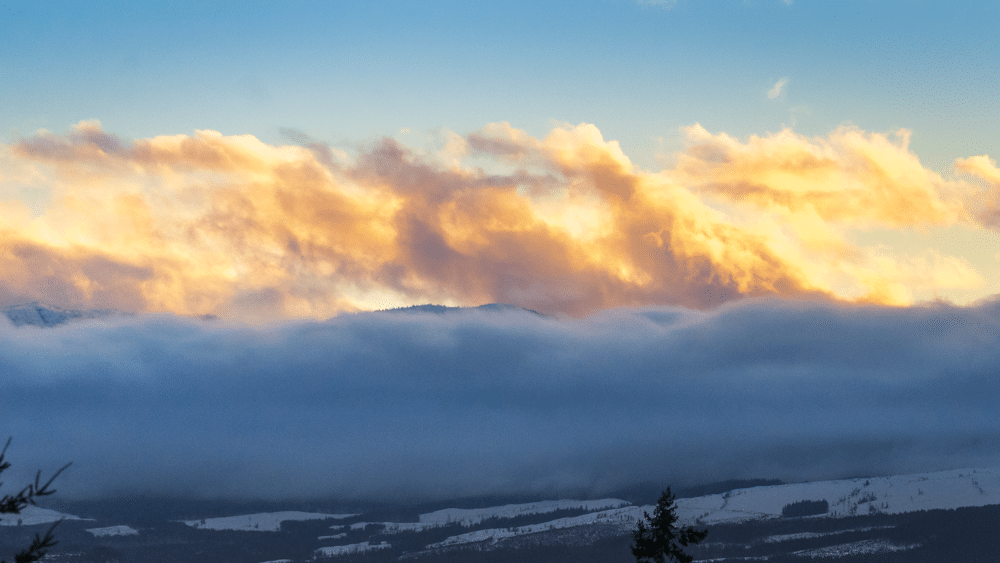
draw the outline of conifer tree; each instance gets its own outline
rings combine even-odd
[[[18,514],[29,505],[35,505],[38,497],[48,496],[55,493],[55,489],[51,488],[53,481],[71,464],[67,464],[54,473],[45,483],[41,483],[41,471],[37,472],[34,483],[27,485],[14,495],[6,494],[0,497],[0,514]],[[29,547],[17,553],[14,558],[14,563],[33,563],[43,558],[48,549],[57,544],[52,533],[61,520],[52,525],[44,536],[36,535]],[[9,438],[7,442],[0,452],[0,475],[12,465],[4,457],[11,441]],[[6,563],[6,560],[0,560],[0,563]]]
[[[669,487],[661,495],[651,517],[648,512],[644,512],[644,519],[639,520],[637,527],[633,532],[633,542],[631,550],[638,563],[690,563],[694,558],[684,552],[682,548],[701,542],[707,535],[707,530],[700,531],[688,526],[680,528],[675,525],[677,520],[675,498]]]

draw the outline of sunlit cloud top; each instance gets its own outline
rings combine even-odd
[[[300,144],[275,146],[249,135],[229,136],[212,131],[126,141],[103,129],[98,121],[83,121],[65,135],[42,131],[1,148],[0,193],[35,193],[35,202],[5,196],[0,224],[0,299],[7,303],[36,299],[59,305],[231,316],[248,319],[293,316],[325,317],[341,312],[432,302],[464,305],[503,301],[546,312],[579,315],[617,306],[664,305],[709,308],[739,298],[762,295],[906,305],[932,291],[941,297],[960,290],[981,298],[992,290],[981,267],[965,257],[928,248],[912,249],[856,243],[857,231],[956,228],[988,234],[997,214],[994,194],[1000,173],[987,155],[957,160],[958,177],[945,178],[926,168],[908,146],[909,132],[883,134],[842,127],[821,138],[807,138],[788,130],[742,140],[695,125],[682,129],[686,143],[673,168],[655,172],[640,169],[592,124],[561,125],[539,139],[506,123],[492,123],[466,136],[442,133],[435,152],[414,148],[388,137],[344,152],[290,132]]]

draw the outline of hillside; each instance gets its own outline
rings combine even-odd
[[[374,520],[361,513],[290,510],[180,518],[138,518],[133,507],[116,513],[109,503],[78,504],[75,515],[33,506],[18,517],[0,517],[0,545],[16,546],[45,525],[64,518],[59,530],[60,545],[52,554],[54,560],[85,563],[162,561],[256,563],[268,561],[302,562],[328,558],[346,563],[360,557],[366,561],[392,561],[415,558],[425,562],[556,561],[629,561],[629,532],[645,511],[652,511],[653,505],[636,506],[619,499],[555,500],[476,507],[436,509],[419,513],[411,520]],[[739,488],[722,493],[676,500],[681,523],[708,528],[708,541],[691,550],[699,561],[802,560],[815,557],[844,559],[872,556],[902,561],[935,561],[951,552],[941,538],[949,537],[954,544],[979,545],[977,553],[997,553],[984,537],[966,535],[984,518],[1000,517],[1000,468],[977,468],[892,476]],[[782,517],[783,507],[802,501],[826,501],[827,513],[805,517]],[[154,505],[149,513],[166,512]],[[194,503],[185,514],[200,509]]]

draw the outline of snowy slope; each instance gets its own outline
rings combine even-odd
[[[473,307],[451,306],[427,304],[379,310],[375,312],[380,313],[423,313],[446,314],[458,313],[474,311],[494,313],[505,312],[521,312],[533,314],[542,317],[549,317],[539,312],[514,305],[501,303],[491,303]]]
[[[419,515],[419,521],[423,523],[436,523],[440,525],[451,523],[458,523],[466,527],[472,526],[492,517],[507,518],[530,514],[541,514],[566,509],[585,509],[591,511],[624,506],[630,503],[620,499],[606,498],[595,500],[558,500],[519,504],[510,504],[496,507],[468,509],[449,508]]]
[[[642,517],[643,510],[652,510],[653,506],[627,506],[608,510],[595,512],[579,516],[558,519],[543,523],[523,526],[514,528],[495,528],[480,530],[449,537],[442,541],[426,546],[429,548],[444,547],[468,543],[472,543],[490,540],[495,542],[503,539],[522,535],[554,530],[590,525],[607,524],[615,525],[625,529],[634,528],[636,520]]]
[[[126,525],[120,525],[114,526],[107,527],[86,529],[86,531],[91,533],[96,537],[123,536],[134,535],[139,535],[138,531]]]
[[[378,544],[371,544],[367,541],[359,543],[339,546],[322,547],[316,550],[316,554],[322,556],[331,556],[351,554],[380,549],[390,548],[392,545],[384,541]]]
[[[728,493],[676,500],[679,525],[708,524],[780,517],[784,505],[804,500],[826,500],[831,508],[826,517],[840,517],[873,513],[896,513],[1000,504],[1000,468],[951,470],[931,473],[818,482],[737,489]],[[645,512],[653,513],[655,506],[628,506],[516,528],[493,528],[456,535],[426,547],[434,548],[486,541],[496,541],[522,535],[581,526],[602,524],[619,526],[624,531],[632,529]],[[853,546],[860,552],[873,547]]]
[[[328,514],[293,511],[262,513],[184,521],[186,525],[201,529],[218,530],[265,531],[280,532],[280,524],[285,521],[293,521],[327,519],[343,519],[355,516],[355,514]]]
[[[705,523],[779,517],[784,505],[803,500],[827,500],[830,508],[829,516],[835,517],[876,513],[894,513],[1000,504],[1000,468],[962,469],[929,473],[806,483],[739,489],[724,494],[677,500],[678,517],[689,522],[699,519]]]
[[[822,557],[831,557],[838,558],[840,557],[903,551],[909,550],[919,546],[918,544],[896,545],[886,540],[863,540],[861,541],[821,548],[797,551],[792,554],[813,558]]]
[[[22,510],[20,514],[4,514],[0,515],[0,526],[35,525],[52,523],[61,520],[84,520],[78,516],[62,513],[52,510],[29,505]]]
[[[813,538],[834,536],[847,533],[862,532],[866,532],[876,530],[891,529],[895,526],[877,526],[873,527],[855,528],[850,529],[819,533],[813,532],[807,532],[788,534],[774,535],[763,538],[761,541],[765,543],[774,543],[804,539],[809,539]]]
[[[421,531],[454,523],[458,523],[465,527],[471,527],[493,517],[510,518],[523,515],[548,513],[563,509],[577,509],[596,510],[627,505],[629,502],[619,499],[577,500],[557,500],[470,509],[449,508],[419,515],[418,522],[399,523],[393,522],[359,522],[352,525],[351,530],[361,529],[368,525],[377,524],[386,526],[384,533],[396,533],[404,531]]]

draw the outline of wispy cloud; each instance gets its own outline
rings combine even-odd
[[[767,94],[768,98],[772,100],[776,99],[781,96],[785,88],[789,81],[789,77],[783,77],[776,82],[768,91]]]
[[[695,126],[684,129],[686,143],[673,168],[653,173],[637,169],[615,141],[606,141],[594,125],[561,126],[539,139],[502,122],[465,136],[450,134],[437,154],[416,151],[388,137],[345,153],[303,137],[301,146],[273,146],[250,136],[225,136],[212,131],[123,141],[94,122],[83,122],[64,135],[43,132],[3,148],[0,187],[42,186],[52,197],[40,214],[15,199],[0,199],[0,303],[41,300],[64,305],[269,319],[285,316],[329,316],[339,312],[431,301],[460,304],[506,301],[542,311],[583,314],[609,307],[666,304],[702,308],[749,296],[776,295],[903,304],[913,300],[913,287],[931,283],[929,270],[951,272],[932,283],[967,289],[983,283],[982,275],[960,257],[932,254],[893,256],[848,242],[850,228],[902,228],[981,223],[984,212],[969,208],[970,183],[945,179],[923,167],[908,147],[905,131],[894,137],[845,127],[822,138],[805,138],[788,130],[742,141]],[[469,157],[490,162],[493,173],[465,163]],[[989,170],[970,161],[963,169],[984,175]]]

